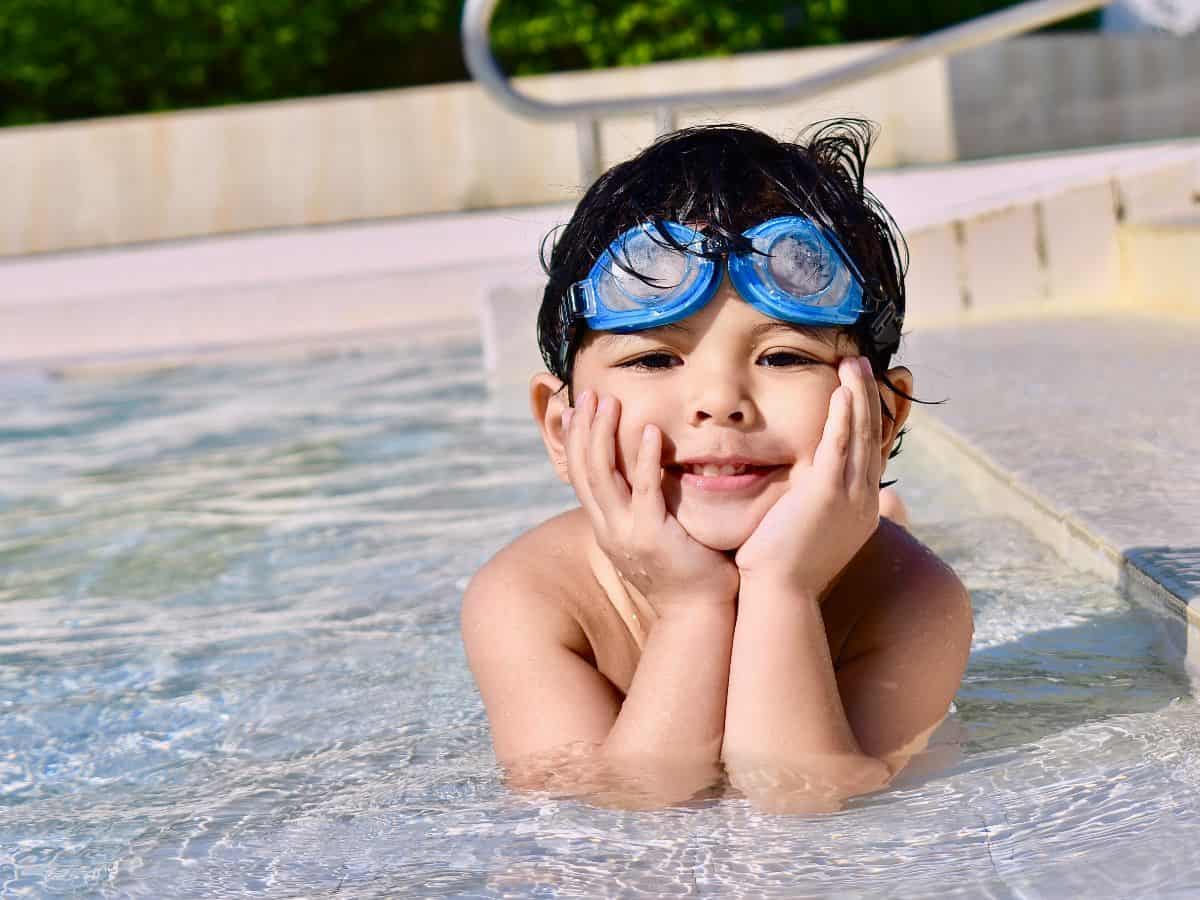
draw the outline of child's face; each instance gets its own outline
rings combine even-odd
[[[716,295],[702,309],[677,324],[623,335],[605,332],[589,333],[574,362],[574,397],[586,390],[620,400],[616,454],[617,468],[629,478],[645,424],[654,423],[663,434],[664,495],[667,509],[694,538],[713,549],[730,550],[740,547],[788,486],[789,467],[798,462],[810,464],[823,432],[832,393],[840,384],[836,366],[842,357],[860,355],[851,337],[828,331],[828,343],[802,335],[744,302],[726,277]],[[709,457],[741,456],[775,467],[750,487],[731,491],[708,490],[685,478],[677,461]],[[632,365],[638,359],[647,360],[652,369]]]

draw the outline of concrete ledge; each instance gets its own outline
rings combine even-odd
[[[1002,322],[943,330],[924,330],[907,338],[899,360],[914,370],[918,398],[949,401],[944,406],[914,408],[911,435],[916,444],[963,480],[989,508],[1019,520],[1073,566],[1095,573],[1138,602],[1161,613],[1178,658],[1194,677],[1200,674],[1200,495],[1200,428],[1186,413],[1200,387],[1200,373],[1191,360],[1200,337],[1200,319],[1110,312],[1103,315]]]
[[[963,238],[963,228],[953,222],[922,228],[906,236],[910,257],[910,264],[905,283],[908,308],[915,315],[928,321],[955,320],[960,317],[966,308],[964,259],[960,249]]]
[[[1074,568],[1095,574],[1117,588],[1124,596],[1158,615],[1170,656],[1167,661],[1185,671],[1195,686],[1200,684],[1200,588],[1196,587],[1200,571],[1200,549],[1187,553],[1186,574],[1180,579],[1165,578],[1162,569],[1146,565],[1145,557],[1136,553],[1123,554],[1091,531],[1087,525],[1058,510],[969,441],[924,411],[915,410],[910,417],[912,429],[905,439],[915,451],[933,458],[972,492],[990,510],[1020,522]]]
[[[1141,165],[1127,169],[1117,177],[1116,182],[1119,213],[1123,221],[1134,223],[1168,217],[1186,215],[1195,210],[1198,202],[1194,187],[1197,166],[1200,162],[1200,153],[1173,160],[1164,160],[1163,164],[1154,166]]]
[[[1047,286],[1045,258],[1039,251],[1039,227],[1035,206],[1024,204],[984,212],[963,221],[963,244],[966,302],[966,311],[997,312],[1014,303],[1039,303],[1047,300]]]
[[[456,319],[475,323],[484,285],[534,280],[540,272],[535,251],[542,236],[570,213],[567,207],[544,207],[238,236],[25,258],[0,262],[0,365],[51,365],[92,356],[165,355],[219,348],[232,344],[267,343],[351,334],[365,328],[385,329]]]
[[[7,366],[60,366],[66,361],[111,356],[118,358],[159,354],[167,357],[240,345],[281,343],[405,327],[415,330],[455,323],[474,323],[478,314],[469,286],[480,273],[442,269],[437,271],[276,285],[254,285],[202,291],[182,291],[166,296],[154,294],[137,295],[112,304],[75,301],[44,305],[0,306],[0,357]],[[405,296],[430,298],[431,302],[402,302]]]
[[[1200,142],[1179,142],[1132,152],[1062,156],[1027,161],[1030,171],[1023,176],[986,166],[961,166],[947,182],[970,175],[992,189],[971,194],[950,206],[927,205],[923,223],[909,234],[912,279],[907,324],[914,328],[986,321],[1007,317],[1076,315],[1082,310],[1141,307],[1194,310],[1198,304],[1192,267],[1197,256],[1191,221],[1200,209],[1200,193],[1194,188],[1200,171]],[[1008,186],[1002,194],[994,189],[996,182]]]
[[[1141,221],[1125,225],[1120,231],[1120,248],[1128,283],[1137,286],[1139,296],[1147,303],[1155,306],[1200,314],[1200,211],[1191,213]]]
[[[1049,295],[1056,306],[1083,306],[1116,303],[1121,287],[1121,252],[1111,183],[1099,182],[1070,188],[1040,200],[1041,238],[1044,243]]]
[[[340,328],[342,321],[331,312],[343,298],[360,309],[343,320],[387,327],[413,319],[403,305],[429,303],[431,289],[461,311],[492,287],[537,283],[541,276],[536,254],[541,238],[570,217],[570,205],[552,205],[244,235],[0,260],[0,364],[102,353],[147,352],[226,341],[237,330],[238,306],[262,302],[275,312],[264,316],[249,308],[242,318],[249,328],[239,339],[263,341],[291,339],[324,327]],[[1091,306],[1113,301],[1113,277],[1112,234],[1117,227],[1114,211],[1105,212],[1103,197],[1116,172],[1153,173],[1156,167],[1198,160],[1200,151],[1186,143],[871,174],[869,184],[891,210],[911,242],[909,328],[1013,315],[1058,313],[1073,304],[1056,294],[1048,304],[1043,293],[1077,285],[1072,296]],[[187,326],[175,322],[177,299],[204,291],[214,295],[212,316],[183,312]],[[1091,253],[1106,263],[1099,271],[1083,264]],[[505,312],[532,324],[534,310]],[[292,317],[284,297],[293,294],[301,301]],[[381,307],[368,313],[363,306],[367,294]],[[988,252],[993,239],[1006,247],[1003,255]],[[1177,193],[1190,198],[1194,192],[1189,181]],[[327,297],[330,311],[319,311],[320,295]],[[364,295],[356,299],[343,292],[361,288]],[[964,298],[976,300],[972,309],[964,309]],[[1081,285],[1105,288],[1094,294]]]

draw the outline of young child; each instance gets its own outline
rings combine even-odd
[[[462,601],[462,635],[491,725],[495,751],[514,785],[596,795],[626,806],[669,804],[730,785],[764,810],[837,810],[846,798],[885,787],[944,719],[965,670],[973,631],[970,597],[952,570],[879,509],[904,511],[879,481],[909,412],[914,379],[907,367],[887,367],[898,346],[905,301],[897,228],[862,183],[872,128],[859,120],[835,120],[792,144],[736,124],[690,128],[668,135],[600,177],[581,200],[552,252],[538,324],[539,345],[549,370],[531,378],[531,405],[551,461],[581,505],[536,527],[496,554],[473,578]]]

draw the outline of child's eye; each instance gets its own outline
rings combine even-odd
[[[677,359],[673,355],[662,352],[648,354],[622,363],[618,367],[646,369],[663,369],[672,367],[672,363]]]
[[[819,361],[795,352],[787,351],[775,351],[760,356],[760,362],[769,367],[779,367],[796,366],[819,365]]]

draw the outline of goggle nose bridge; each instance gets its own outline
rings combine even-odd
[[[717,234],[715,235],[705,235],[699,245],[700,254],[706,258],[717,257],[727,258],[731,253],[751,252],[754,243],[746,237],[739,240]]]

